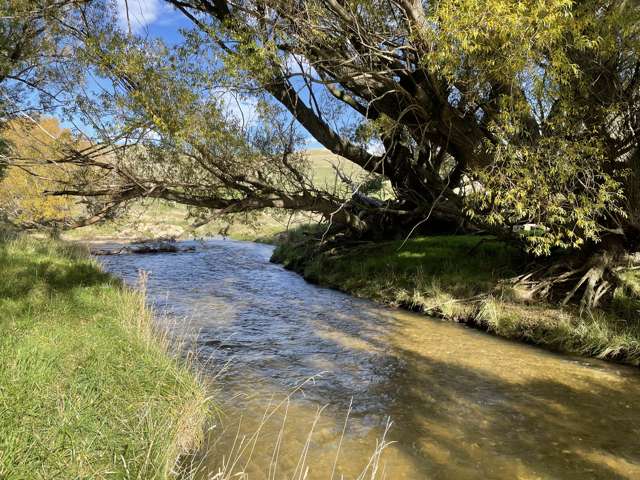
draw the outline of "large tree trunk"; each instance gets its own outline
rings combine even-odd
[[[629,168],[629,172],[625,180],[625,210],[627,214],[626,222],[629,226],[629,230],[633,229],[632,236],[636,243],[636,249],[640,243],[640,148],[635,148],[629,155],[627,163]]]

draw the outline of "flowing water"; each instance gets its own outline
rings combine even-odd
[[[169,313],[159,321],[195,353],[209,375],[215,378],[216,397],[223,413],[208,434],[207,448],[200,458],[204,478],[222,470],[246,471],[250,479],[291,478],[326,479],[335,478],[356,478],[366,467],[391,418],[391,427],[374,478],[371,467],[364,478],[413,479],[640,479],[640,372],[633,368],[553,354],[537,348],[502,340],[478,331],[381,306],[306,283],[301,277],[269,262],[272,247],[245,242],[214,240],[197,244],[197,252],[103,257],[106,268],[134,284],[140,269],[150,272],[147,293],[157,309]]]

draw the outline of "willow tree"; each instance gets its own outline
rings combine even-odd
[[[92,190],[90,195],[110,195],[114,203],[140,196],[162,197],[217,211],[243,211],[266,207],[317,211],[354,233],[486,230],[524,245],[535,256],[553,256],[549,268],[540,268],[525,278],[540,295],[557,295],[565,302],[580,297],[584,306],[594,306],[611,291],[618,270],[638,248],[640,228],[640,152],[637,133],[640,128],[640,7],[633,1],[557,0],[490,1],[462,0],[166,0],[193,23],[183,45],[171,50],[156,43],[119,38],[113,31],[88,36],[86,56],[121,88],[106,104],[122,106],[117,116],[146,145],[108,168],[122,181]],[[345,177],[346,190],[339,194],[318,189],[308,183],[296,125],[301,126],[327,149],[369,172],[371,183],[386,179],[394,189],[392,198],[375,198]],[[258,106],[258,122],[248,126],[228,114],[230,90]],[[515,232],[524,224],[535,224],[537,233],[524,239]]]
[[[75,162],[80,153],[91,152],[97,161],[104,148],[92,146],[87,139],[60,128],[58,120],[44,117],[48,113],[62,115],[69,112],[68,120],[75,120],[72,107],[83,87],[86,72],[77,54],[80,43],[78,28],[86,22],[86,13],[99,7],[90,0],[4,0],[0,5],[0,219],[9,221],[19,228],[44,228],[56,230],[94,218],[93,208],[80,208],[71,205],[71,199],[46,197],[45,190],[57,188],[63,182],[88,180],[87,174],[67,165]]]
[[[4,121],[23,112],[46,110],[60,105],[62,93],[60,83],[63,71],[65,77],[76,76],[78,72],[74,71],[74,62],[70,56],[70,45],[63,25],[64,21],[69,21],[72,14],[90,0],[61,0],[53,2],[46,0],[4,0],[0,5],[0,113]]]
[[[554,267],[536,287],[541,294],[570,284],[565,300],[570,300],[585,283],[583,301],[591,307],[610,289],[612,270],[624,251],[637,249],[640,222],[637,191],[640,160],[637,131],[640,126],[640,10],[635,2],[550,0],[544,1],[365,1],[341,2],[328,0],[289,2],[173,2],[223,52],[230,66],[249,76],[286,107],[311,134],[333,152],[390,179],[398,198],[392,208],[400,220],[462,223],[466,218],[476,225],[507,235],[520,223],[536,223],[543,234],[529,237],[532,252],[546,255],[554,247],[581,249],[591,256]],[[323,94],[358,113],[362,119],[357,128],[384,145],[384,154],[374,156],[343,133],[331,130],[324,107],[332,103],[316,98]],[[301,66],[292,68],[291,58],[300,60]],[[306,90],[306,99],[299,94],[301,83]]]

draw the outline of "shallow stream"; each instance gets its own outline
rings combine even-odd
[[[295,274],[268,262],[273,247],[246,242],[212,240],[202,243],[184,242],[197,247],[196,252],[100,257],[107,269],[135,285],[139,269],[149,272],[147,292],[166,329],[196,355],[197,360],[214,382],[222,414],[209,433],[206,452],[199,459],[206,478],[226,469],[227,473],[245,471],[250,479],[319,479],[359,478],[422,479],[640,479],[640,370],[629,367],[554,354],[534,347],[499,339],[472,329],[381,306],[308,283]],[[377,462],[374,454],[390,420],[387,442]]]

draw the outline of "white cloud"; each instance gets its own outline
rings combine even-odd
[[[131,30],[135,33],[139,32],[149,25],[155,22],[165,11],[165,7],[162,0],[116,0],[118,19],[121,26],[125,30],[129,28],[127,18],[127,8],[128,10],[129,22],[131,26]]]
[[[229,114],[242,123],[245,127],[249,127],[256,122],[258,118],[257,107],[257,100],[250,98],[245,98],[230,91],[226,91],[221,93],[220,97],[228,114]]]
[[[373,139],[369,141],[370,142],[366,145],[366,149],[369,154],[373,155],[377,155],[379,156],[384,155],[385,151],[385,147],[381,141],[376,139]]]

